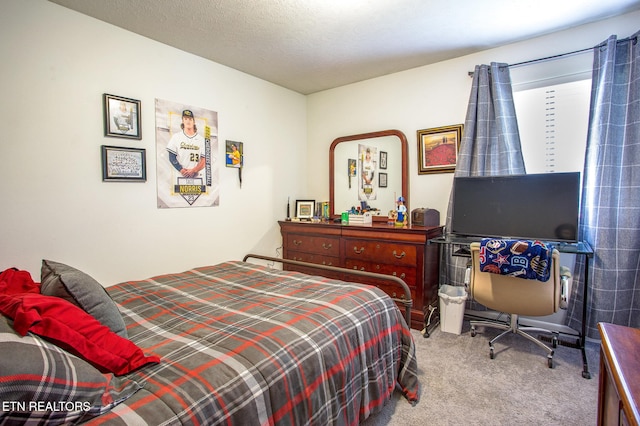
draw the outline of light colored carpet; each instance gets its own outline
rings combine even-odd
[[[495,343],[495,358],[490,360],[488,340],[500,333],[498,329],[478,327],[476,336],[471,338],[469,322],[465,319],[461,335],[442,332],[438,326],[432,332],[430,338],[423,338],[419,331],[412,330],[415,341],[421,387],[421,400],[413,407],[396,391],[383,410],[365,421],[364,426],[395,425],[399,426],[430,425],[585,425],[596,423],[599,361],[599,342],[587,341],[586,350],[591,379],[582,378],[583,364],[581,350],[561,345],[556,348],[554,358],[555,369],[548,368],[546,353],[540,348],[523,337],[511,334]],[[562,340],[576,341],[573,336]]]

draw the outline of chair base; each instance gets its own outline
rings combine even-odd
[[[558,333],[548,330],[542,328],[521,326],[518,323],[518,315],[514,314],[510,314],[510,323],[504,323],[495,321],[481,320],[474,320],[470,321],[471,327],[471,335],[473,338],[476,334],[476,326],[486,326],[500,329],[505,331],[489,341],[490,351],[490,358],[494,359],[495,355],[494,350],[494,343],[507,334],[512,333],[522,336],[544,349],[547,353],[548,368],[554,368],[553,360],[554,350],[538,339],[527,333],[528,332],[537,332],[550,333],[553,335],[552,340],[553,349],[557,347],[558,337]]]

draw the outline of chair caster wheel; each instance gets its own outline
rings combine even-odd
[[[553,334],[555,335],[552,338],[552,346],[553,348],[557,348],[558,346],[558,340],[559,342],[557,335]]]
[[[548,357],[548,367],[550,368],[554,368],[553,359],[552,357]]]
[[[492,347],[490,347],[490,359],[494,359],[495,357],[494,348]]]
[[[476,330],[473,326],[470,331],[471,337],[475,337],[477,333],[476,334]]]

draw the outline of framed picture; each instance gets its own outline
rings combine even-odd
[[[296,217],[299,219],[310,219],[313,217],[315,210],[315,200],[296,200]]]
[[[243,164],[243,142],[232,141],[227,139],[225,143],[226,149],[226,167],[241,168]]]
[[[104,120],[104,136],[113,137],[141,140],[141,101],[104,93],[103,96]]]
[[[387,169],[387,152],[383,151],[381,151],[380,154],[379,165],[381,169]]]
[[[418,169],[418,174],[424,174],[450,172],[454,173],[463,130],[463,123],[457,125],[447,126],[421,130],[417,130],[419,164]]]
[[[386,188],[387,186],[387,173],[380,173],[378,174],[379,178],[379,181],[378,186],[381,188]]]
[[[108,146],[102,145],[102,175],[103,181],[137,181],[142,182],[146,181],[146,154],[145,149],[132,148]]]

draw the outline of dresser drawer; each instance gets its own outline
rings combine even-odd
[[[407,244],[383,242],[369,240],[345,239],[345,259],[357,259],[363,261],[375,262],[394,265],[410,265],[415,267],[417,256],[417,250],[415,245]]]
[[[287,257],[288,259],[322,265],[340,267],[340,261],[339,257],[331,256],[327,256],[319,254],[309,253],[294,251],[289,250]]]
[[[376,286],[382,290],[392,298],[397,299],[404,300],[406,299],[405,294],[403,289],[398,286],[392,285],[380,284]],[[415,288],[410,288],[411,299],[415,302],[417,299]]]
[[[340,253],[339,238],[335,237],[328,237],[300,234],[288,234],[286,243],[289,250],[299,252],[318,254],[322,256],[330,256],[339,257]]]
[[[345,268],[350,269],[371,272],[394,276],[402,279],[410,288],[416,286],[416,268],[404,266],[362,261],[357,259],[347,259],[345,262]]]
[[[392,298],[402,300],[407,299],[404,290],[400,285],[387,280],[377,279],[373,279],[365,277],[358,277],[347,275],[341,279],[374,286],[382,290]],[[415,303],[417,299],[417,292],[415,287],[409,286],[410,293],[412,301]]]

